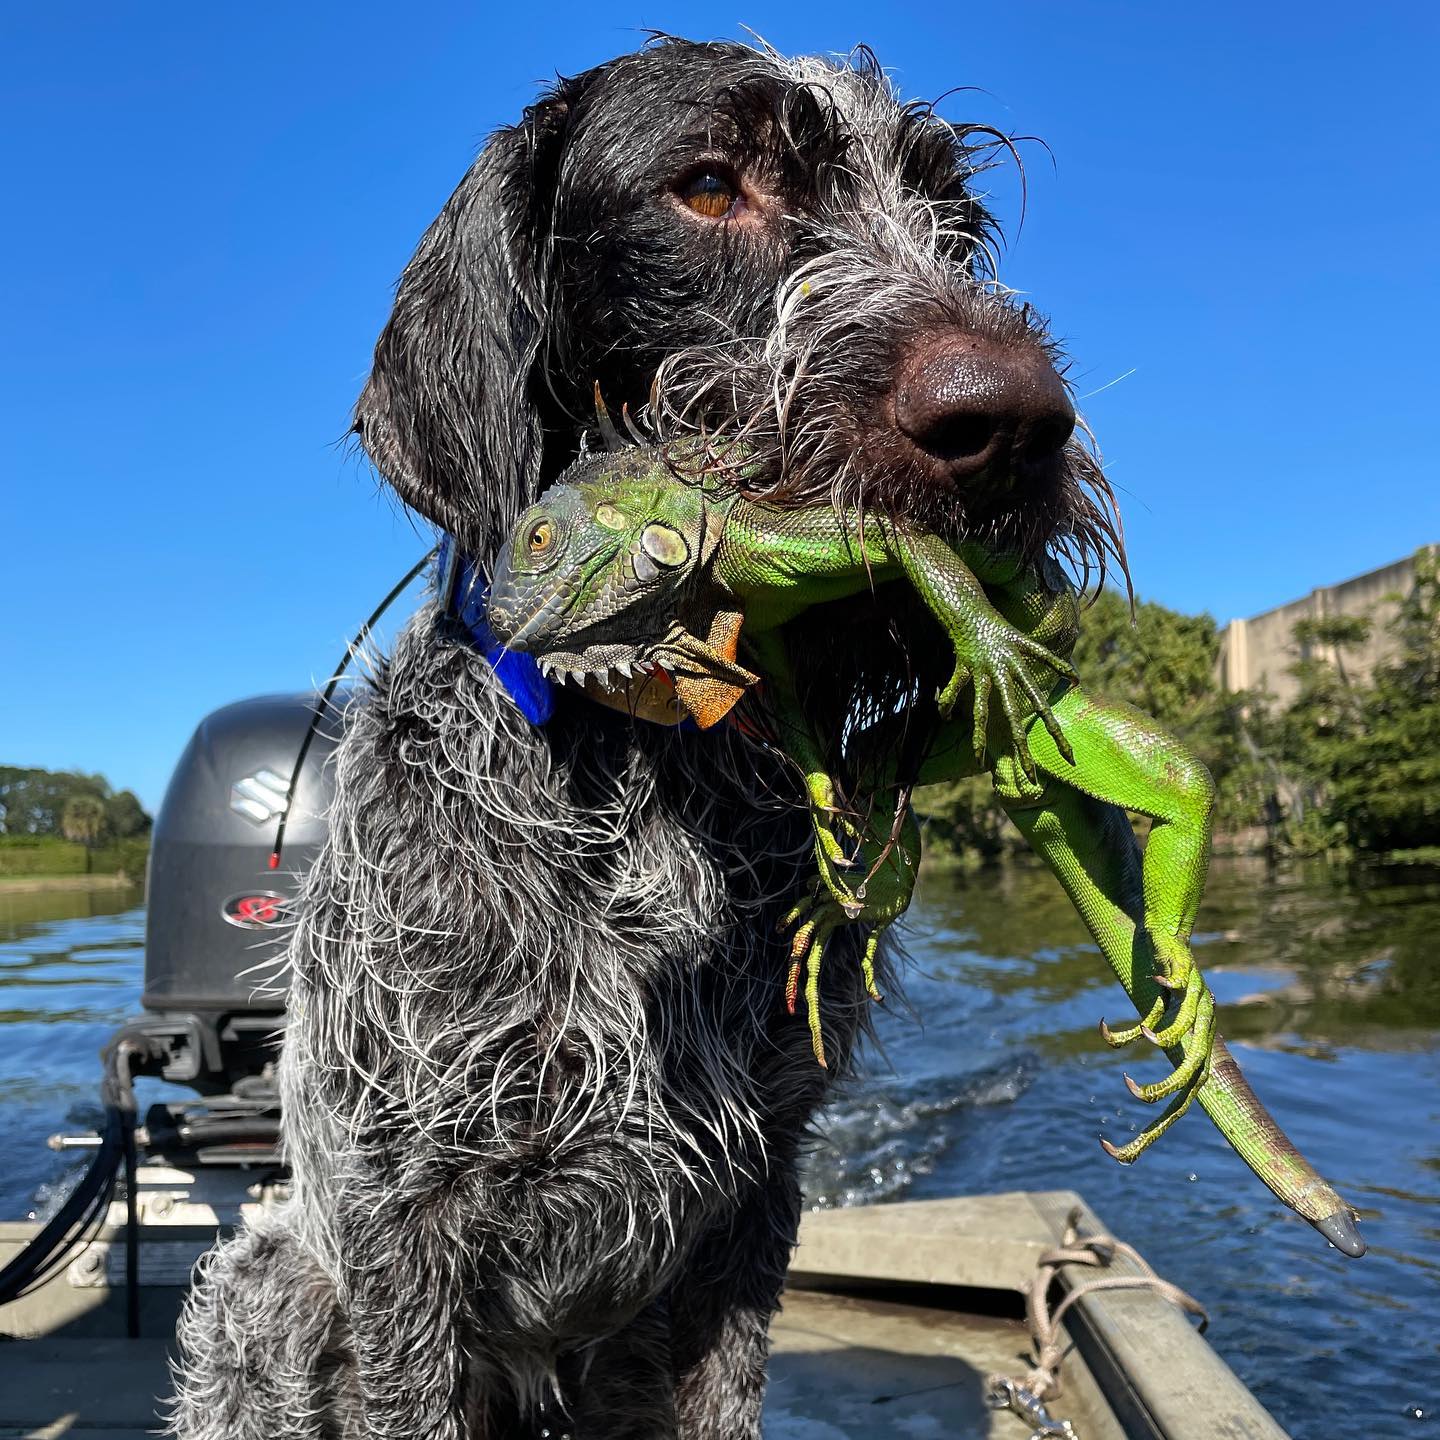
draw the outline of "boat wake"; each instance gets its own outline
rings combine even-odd
[[[965,1127],[958,1118],[978,1109],[1013,1104],[1026,1092],[1041,1061],[1035,1052],[1008,1054],[1003,1061],[962,1076],[946,1075],[906,1081],[871,1078],[856,1084],[853,1091],[825,1108],[817,1123],[818,1135],[801,1172],[807,1208],[819,1210],[872,1204],[905,1195],[917,1178],[931,1173],[944,1154],[958,1141]]]

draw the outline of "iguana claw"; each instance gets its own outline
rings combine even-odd
[[[822,1067],[827,1065],[821,1018],[819,987],[825,952],[834,933],[852,923],[871,925],[859,963],[865,987],[872,1001],[882,1001],[874,970],[881,934],[906,910],[913,890],[919,846],[918,828],[910,809],[908,789],[898,793],[893,820],[887,824],[880,819],[881,812],[871,812],[857,857],[846,857],[834,835],[818,817],[818,805],[812,805],[818,875],[805,895],[781,918],[780,929],[794,926],[785,991],[787,1011],[796,1013],[803,988],[814,1056]],[[827,777],[812,773],[807,784],[813,803],[819,796],[834,797]],[[870,863],[859,886],[852,890],[839,871],[863,864]]]
[[[1208,1003],[1213,1021],[1213,999],[1198,970],[1192,971],[1174,1019],[1162,1029],[1155,1030],[1148,1018],[1140,1024],[1141,1035],[1159,1048],[1168,1049],[1176,1045],[1195,1028],[1203,1006]]]
[[[1161,1115],[1124,1146],[1117,1147],[1107,1140],[1101,1139],[1101,1147],[1122,1166],[1131,1164],[1188,1111],[1204,1079],[1178,1095]]]
[[[1134,1043],[1143,1036],[1146,1026],[1158,1022],[1163,1015],[1164,1002],[1161,998],[1155,1002],[1151,1009],[1143,1019],[1129,1026],[1112,1029],[1103,1017],[1099,1023],[1099,1033],[1106,1044],[1114,1049],[1124,1048]]]
[[[1118,1049],[1142,1037],[1166,1052],[1181,1049],[1181,1057],[1170,1074],[1158,1082],[1140,1084],[1126,1074],[1123,1081],[1133,1096],[1148,1104],[1175,1097],[1164,1113],[1123,1148],[1102,1142],[1107,1152],[1122,1163],[1131,1163],[1183,1115],[1208,1077],[1216,1027],[1214,999],[1186,944],[1172,936],[1156,936],[1155,944],[1162,971],[1151,977],[1161,992],[1138,1024],[1113,1031],[1102,1019],[1100,1029],[1106,1043]],[[1169,998],[1181,991],[1179,1004],[1169,1022],[1161,1025]]]
[[[1195,1035],[1196,1044],[1185,1053],[1185,1057],[1164,1080],[1150,1084],[1137,1084],[1128,1074],[1124,1076],[1125,1083],[1135,1097],[1149,1103],[1165,1098],[1191,1085],[1200,1083],[1207,1065],[1215,1028],[1213,999],[1206,989],[1199,1005]]]
[[[791,952],[792,957],[785,989],[787,1010],[792,1016],[797,1012],[802,966],[805,978],[804,990],[807,1018],[815,1059],[822,1068],[828,1068],[825,1050],[819,1000],[819,983],[825,949],[830,937],[840,925],[822,915],[803,920],[793,938]],[[867,993],[873,1001],[882,1002],[883,997],[877,987],[874,965],[881,932],[885,926],[876,927],[867,938],[860,965]],[[801,914],[802,907],[797,906],[787,919]]]

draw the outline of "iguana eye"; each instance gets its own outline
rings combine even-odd
[[[683,565],[689,559],[689,549],[685,538],[676,530],[657,522],[646,526],[640,537],[640,545],[645,554],[662,566],[673,568]]]
[[[527,541],[530,554],[534,556],[540,556],[548,551],[554,541],[554,528],[551,522],[547,520],[542,520],[534,525],[529,533]]]

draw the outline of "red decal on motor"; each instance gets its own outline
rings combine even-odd
[[[287,897],[274,892],[252,892],[231,897],[222,905],[222,916],[227,922],[242,928],[266,928],[283,922],[287,916]]]

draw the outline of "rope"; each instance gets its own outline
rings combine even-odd
[[[1078,1205],[1070,1210],[1060,1245],[1042,1253],[1026,1296],[1026,1318],[1033,1349],[1033,1365],[1022,1381],[995,1374],[986,1379],[993,1407],[1011,1409],[1037,1427],[1036,1436],[1074,1436],[1069,1421],[1056,1422],[1045,1412],[1044,1401],[1062,1394],[1061,1367],[1065,1353],[1061,1343],[1061,1323],[1067,1311],[1079,1300],[1103,1291],[1148,1290],[1200,1319],[1200,1333],[1204,1333],[1209,1321],[1205,1307],[1178,1286],[1160,1276],[1132,1245],[1105,1234],[1081,1235],[1079,1225],[1084,1211]],[[1130,1260],[1142,1273],[1134,1275],[1106,1275],[1076,1284],[1052,1310],[1049,1304],[1049,1291],[1063,1265],[1081,1265],[1098,1269],[1109,1269],[1117,1255]]]

